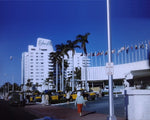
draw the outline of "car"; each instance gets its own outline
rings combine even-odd
[[[23,101],[22,102],[20,101],[20,95],[22,94],[18,92],[13,92],[8,94],[7,100],[10,105],[23,105],[24,106],[25,105],[25,100],[22,97]],[[23,96],[22,96],[23,97]]]
[[[30,100],[28,101],[33,102],[41,102],[42,98],[41,99],[41,95],[31,95],[30,98]]]
[[[93,100],[95,100],[96,96],[96,93],[90,90],[91,91],[87,91],[82,89],[82,90],[73,91],[71,94],[71,98],[69,99],[74,100],[77,98],[77,92],[81,92],[81,93],[83,96],[85,100],[90,100],[88,101]]]
[[[65,100],[66,94],[64,92],[60,91],[56,92],[52,92],[50,96],[50,100],[54,101],[55,100]]]

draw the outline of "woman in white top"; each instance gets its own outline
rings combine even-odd
[[[77,97],[75,101],[75,107],[77,104],[77,110],[81,117],[82,113],[82,109],[83,105],[87,105],[85,103],[85,101],[82,95],[81,96],[81,92],[78,92],[77,95]]]

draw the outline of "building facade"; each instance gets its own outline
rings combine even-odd
[[[21,83],[25,85],[27,84],[28,80],[33,83],[33,85],[39,84],[37,85],[43,85],[37,89],[40,91],[43,91],[49,89],[53,89],[54,85],[54,81],[52,79],[52,83],[48,85],[45,85],[45,81],[48,77],[49,79],[49,72],[56,72],[52,66],[53,66],[53,64],[50,59],[50,53],[55,51],[54,50],[51,42],[52,41],[47,39],[41,38],[39,38],[38,37],[36,46],[30,45],[28,46],[28,50],[29,51],[22,53],[22,68]],[[80,53],[75,52],[74,59],[74,61],[72,55],[72,51],[70,51],[68,52],[69,58],[66,57],[68,56],[64,56],[65,60],[68,62],[68,67],[66,71],[64,76],[65,80],[68,80],[69,76],[71,79],[72,75],[73,65],[75,71],[75,68],[82,68],[85,63],[85,57]],[[59,77],[59,81],[61,85],[61,81],[62,82]],[[26,90],[28,89],[26,85],[25,88]],[[89,67],[89,63],[88,61],[87,64]],[[71,82],[70,81],[70,86],[72,86]],[[89,61],[89,59],[86,59],[87,60]],[[54,74],[55,76],[55,73]],[[33,90],[33,87],[32,88]]]
[[[48,77],[49,76],[49,72],[52,72],[53,70],[52,64],[49,58],[50,58],[50,53],[54,51],[53,48],[51,41],[51,40],[46,39],[42,38],[39,38],[38,37],[36,46],[30,45],[28,47],[28,52],[26,52],[22,53],[22,84],[27,84],[28,80],[33,83],[33,85],[37,84],[39,85],[43,85],[40,87],[38,87],[40,91],[47,89],[47,85],[45,85],[45,81]],[[50,87],[52,87],[51,85]]]

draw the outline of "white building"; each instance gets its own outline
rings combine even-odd
[[[28,79],[30,79],[33,84],[35,84],[37,83],[42,85],[39,90],[42,91],[46,89],[46,84],[45,86],[44,82],[48,77],[48,73],[51,71],[53,71],[53,68],[51,66],[52,63],[51,62],[49,59],[49,57],[50,53],[54,51],[53,48],[51,41],[51,40],[46,39],[42,38],[38,38],[37,41],[37,45],[34,47],[33,45],[29,45],[28,48],[28,52],[26,52],[22,53],[22,84],[26,84]]]

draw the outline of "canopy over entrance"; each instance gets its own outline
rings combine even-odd
[[[148,79],[150,80],[149,77],[150,79],[150,69],[147,69],[143,70],[139,70],[131,71],[132,76],[133,74],[133,79],[135,80]]]

